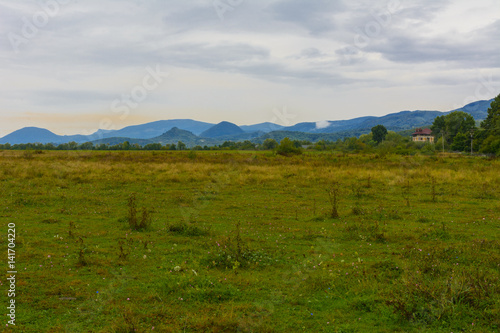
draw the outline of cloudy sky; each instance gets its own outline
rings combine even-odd
[[[225,120],[241,125],[270,121],[285,125],[306,121],[338,120],[370,115],[379,116],[404,110],[450,110],[476,100],[492,98],[500,93],[500,1],[496,0],[345,0],[23,0],[0,0],[0,137],[24,126],[45,127],[58,134],[89,134],[99,128],[114,129],[155,120],[187,118],[216,123]]]

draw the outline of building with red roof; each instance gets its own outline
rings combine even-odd
[[[412,132],[412,141],[419,142],[427,142],[434,143],[434,137],[431,130],[427,128],[421,129],[423,128],[417,128],[413,134]]]

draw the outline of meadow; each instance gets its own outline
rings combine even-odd
[[[7,224],[16,224],[16,327],[6,327],[8,317],[0,324],[6,331],[35,332],[500,332],[500,160],[449,154],[425,156],[371,155],[313,152],[291,157],[276,156],[269,152],[171,152],[4,151],[0,152],[1,216],[1,267],[7,272]],[[8,280],[1,278],[1,307],[8,307]]]

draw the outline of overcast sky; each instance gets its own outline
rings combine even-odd
[[[492,98],[500,93],[500,0],[390,0],[386,1],[358,0],[113,0],[0,0],[0,137],[25,126],[44,127],[58,134],[89,134],[99,128],[112,129],[158,120],[187,118],[216,123],[225,120],[241,125],[270,121],[284,125],[307,121],[337,120],[369,115],[379,116],[404,110],[452,110],[472,101]]]

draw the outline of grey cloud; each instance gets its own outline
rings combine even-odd
[[[358,30],[364,31],[367,23],[376,21],[374,14],[383,12],[391,1],[374,2],[370,0],[349,1],[321,0],[246,0],[226,14],[225,20],[220,20],[213,6],[213,0],[173,0],[121,1],[100,0],[72,1],[17,55],[12,52],[5,37],[7,32],[21,29],[23,15],[31,15],[38,5],[34,2],[25,3],[0,0],[0,46],[1,72],[3,77],[14,76],[33,78],[33,82],[41,82],[39,91],[23,90],[23,83],[19,83],[11,89],[25,92],[24,96],[35,105],[59,105],[82,104],[89,100],[103,102],[116,98],[112,94],[99,91],[102,87],[81,86],[105,75],[113,75],[123,70],[135,73],[147,66],[176,67],[189,68],[210,72],[238,73],[272,82],[285,83],[299,88],[311,85],[328,87],[347,84],[358,87],[363,85],[391,87],[401,81],[387,79],[392,72],[400,70],[400,64],[410,65],[417,71],[449,70],[451,78],[455,69],[500,67],[500,20],[468,34],[455,34],[445,31],[439,20],[440,13],[451,6],[461,7],[452,1],[421,0],[417,1],[400,0],[401,5],[393,10],[390,24],[361,47],[353,41]],[[432,72],[426,76],[431,84],[447,84],[446,73],[440,72],[441,77],[432,78]],[[59,86],[67,87],[67,92],[48,91]],[[384,67],[384,73],[376,77],[378,68],[379,63]],[[371,71],[369,79],[363,78],[363,71]],[[430,29],[434,37],[426,37]],[[287,40],[273,43],[282,38]]]
[[[442,0],[438,1],[432,0],[420,0],[422,1],[415,2],[401,1],[402,6],[395,11],[394,15],[404,19],[409,20],[421,22],[428,22],[438,17],[440,12],[449,7],[453,3],[449,0]]]
[[[214,46],[207,44],[181,44],[165,48],[164,53],[167,61],[170,61],[177,65],[181,65],[191,67],[200,67],[208,69],[217,69],[222,70],[225,68],[231,69],[248,62],[268,59],[270,55],[269,50],[245,44],[222,44]]]
[[[394,62],[411,63],[438,62],[456,62],[466,67],[500,67],[500,60],[498,56],[500,41],[500,20],[486,27],[467,34],[459,35],[454,35],[447,34],[439,37],[429,38],[420,38],[412,32],[393,32],[391,36],[381,41],[372,41],[366,48],[366,52],[377,52],[382,54],[386,58]]]
[[[257,64],[246,66],[240,69],[242,73],[271,81],[276,82],[294,85],[307,86],[323,85],[330,86],[335,86],[352,83],[353,81],[344,77],[340,74],[332,74],[325,72],[314,70],[299,70],[282,65],[278,63],[267,63],[263,64]]]
[[[306,2],[299,0],[284,0],[270,6],[268,10],[272,13],[275,19],[292,23],[301,26],[306,29],[312,34],[319,34],[337,29],[336,23],[333,18],[334,15],[345,10],[345,7],[342,1],[318,0],[310,0]]]
[[[450,75],[446,76],[440,75],[436,75],[427,79],[426,82],[433,85],[441,85],[454,86],[459,85],[465,80],[475,80],[476,78],[469,75],[467,77],[455,75]]]
[[[165,14],[163,18],[163,24],[168,27],[172,27],[173,33],[178,34],[189,31],[193,29],[200,28],[206,29],[209,28],[215,30],[220,28],[221,24],[215,10],[211,4],[211,2],[207,2],[205,6],[200,6],[184,9],[171,9],[167,12]]]
[[[310,81],[315,84],[342,84],[350,82],[338,74],[330,74],[324,71],[318,71],[313,69],[305,70],[301,70],[295,69],[290,65],[271,59],[269,51],[261,48],[257,48],[243,44],[211,46],[199,44],[184,44],[169,48],[166,52],[170,55],[170,62],[178,66],[200,68],[216,71],[236,72],[272,81],[286,82],[291,83]]]
[[[323,56],[323,54],[319,49],[315,48],[309,48],[302,50],[301,55],[302,57],[307,58],[315,58]]]
[[[336,50],[335,52],[338,57],[338,60],[341,66],[352,66],[360,64],[365,62],[366,60],[361,50],[356,47],[352,45],[349,46],[346,46]]]
[[[104,103],[107,107],[113,99],[118,98],[115,94],[92,90],[39,90],[35,91],[29,91],[30,99],[38,105],[47,106],[65,106],[69,108],[73,106],[79,105],[99,103]]]

